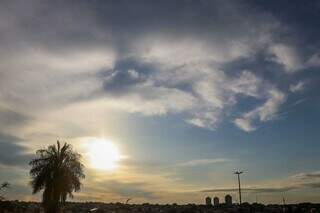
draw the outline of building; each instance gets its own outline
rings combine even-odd
[[[212,201],[211,197],[206,197],[205,200],[205,204],[209,206],[212,205]]]
[[[219,204],[219,198],[218,197],[214,197],[213,202],[214,202],[214,206],[218,206]]]
[[[228,194],[228,195],[225,196],[225,202],[227,206],[231,206],[232,204],[232,196]]]

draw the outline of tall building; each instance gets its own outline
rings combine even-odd
[[[211,204],[212,206],[212,201],[211,197],[206,197],[205,200],[206,205],[210,206]]]
[[[228,195],[225,196],[225,202],[227,206],[231,206],[232,204],[232,196],[228,194]]]
[[[218,197],[214,197],[213,202],[214,202],[214,206],[218,206],[219,204],[219,198]]]

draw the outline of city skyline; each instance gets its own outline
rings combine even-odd
[[[129,198],[134,203],[204,203],[205,196],[219,197],[221,202],[226,194],[232,195],[233,201],[238,203],[238,181],[234,172],[239,169],[245,171],[241,176],[242,202],[281,203],[284,196],[287,203],[312,202],[319,203],[320,181],[320,73],[320,1],[194,1],[150,1],[144,0],[132,1],[84,1],[8,1],[0,1],[0,182],[9,181],[12,187],[5,192],[8,199],[41,200],[41,195],[32,195],[28,162],[35,157],[35,151],[60,141],[70,143],[76,151],[82,154],[86,177],[80,192],[75,193],[74,201],[126,202]]]

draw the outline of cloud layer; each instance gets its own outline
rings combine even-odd
[[[185,4],[183,9],[175,10],[177,5],[172,4],[166,12],[160,9],[154,14],[149,13],[150,3],[136,5],[132,8],[121,2],[116,4],[101,3],[102,13],[92,5],[82,4],[74,5],[73,10],[69,10],[67,5],[57,2],[31,4],[27,3],[12,4],[8,2],[3,3],[0,29],[3,35],[1,40],[2,50],[7,50],[0,53],[2,63],[1,76],[1,101],[8,107],[31,114],[37,113],[36,105],[39,111],[46,110],[56,105],[60,106],[81,101],[89,101],[106,100],[108,107],[115,108],[131,113],[140,113],[145,115],[182,114],[187,123],[212,130],[217,128],[222,121],[233,121],[236,126],[245,131],[255,131],[260,123],[275,120],[277,113],[286,99],[286,93],[290,90],[299,90],[297,86],[284,88],[271,80],[259,70],[248,68],[229,70],[225,67],[240,60],[256,60],[257,55],[262,55],[266,63],[278,64],[280,69],[290,74],[311,65],[317,66],[317,57],[316,52],[307,59],[299,54],[299,46],[293,42],[289,43],[280,37],[290,28],[283,28],[283,24],[270,14],[266,13],[262,14],[251,6],[240,2],[210,2],[195,4]],[[237,105],[248,98],[255,99],[263,104],[252,106],[253,110],[239,115]],[[115,14],[120,9],[126,11],[128,15],[120,17]],[[53,14],[51,8],[56,8],[60,15]],[[159,8],[171,3],[164,1]],[[137,16],[134,22],[129,16]],[[36,17],[46,14],[41,20]],[[234,14],[228,18],[224,14]],[[156,18],[158,13],[162,19]],[[146,21],[145,16],[151,16]],[[232,116],[239,117],[233,120]]]
[[[312,190],[320,188],[320,175],[319,171],[314,171],[316,172],[304,173],[300,173],[290,176],[283,180],[273,181],[273,183],[265,184],[261,184],[254,186],[244,187],[243,186],[242,191],[246,193],[257,193],[261,194],[276,193],[282,193],[292,191],[299,191],[307,189],[308,190],[312,189]],[[237,192],[238,188],[218,188],[214,189],[207,189],[200,191],[206,193],[210,192],[214,193],[225,192],[223,193]]]

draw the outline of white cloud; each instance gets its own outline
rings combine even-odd
[[[132,69],[130,69],[127,71],[131,78],[134,79],[139,79],[140,75],[139,74],[136,70]]]
[[[237,59],[241,57],[246,57],[250,55],[252,46],[248,43],[242,43],[242,41],[233,41],[231,44],[225,41],[222,43],[213,43],[209,40],[202,40],[196,37],[190,36],[186,36],[178,40],[170,38],[170,36],[166,35],[147,35],[137,43],[137,51],[141,52],[141,57],[147,62],[163,64],[167,67],[181,66],[186,65],[202,65],[209,62],[223,63]]]
[[[252,121],[248,118],[236,118],[234,121],[235,125],[239,127],[241,129],[247,132],[251,132],[257,129],[257,128],[252,125],[251,123]]]
[[[276,89],[273,89],[269,91],[269,97],[267,101],[260,107],[257,110],[261,121],[268,121],[273,119],[277,117],[276,113],[278,112],[279,108],[286,98],[285,94],[280,91]]]
[[[237,94],[242,94],[247,96],[258,97],[259,95],[259,86],[261,86],[262,82],[263,81],[251,72],[246,70],[239,75],[241,76],[237,76],[229,83],[229,87],[231,91]]]
[[[274,88],[269,91],[268,92],[268,97],[265,103],[262,105],[253,110],[243,114],[240,118],[236,118],[234,121],[235,125],[239,127],[241,129],[248,132],[253,131],[257,128],[254,124],[258,119],[260,122],[264,122],[273,120],[277,118],[277,112],[279,111],[279,107],[283,104],[286,98],[285,94],[279,90]]]
[[[311,57],[307,62],[308,65],[313,67],[317,67],[320,66],[320,54],[318,53],[311,56]]]
[[[224,71],[211,68],[206,64],[199,66],[191,65],[189,66],[185,65],[183,69],[171,70],[180,72],[181,78],[171,76],[176,74],[170,73],[171,69],[156,70],[155,74],[150,75],[147,80],[133,85],[123,94],[109,97],[109,104],[114,108],[120,109],[132,113],[136,112],[146,115],[160,115],[170,113],[184,113],[188,116],[185,119],[186,122],[199,127],[215,130],[222,118],[222,114],[226,107],[233,107],[237,102],[238,97],[243,96],[247,96],[259,98],[260,93],[264,88],[263,81],[251,72],[246,70],[241,72],[235,76],[227,76]],[[181,90],[176,86],[182,83],[189,85],[191,90]],[[135,70],[135,76],[141,75]]]
[[[184,120],[186,121],[186,122],[195,126],[212,130],[215,130],[220,120],[219,117],[220,117],[221,111],[220,109],[200,109],[198,110],[193,110],[192,114],[192,118]]]
[[[106,102],[110,105],[108,106],[116,109],[120,109],[132,113],[139,113],[150,116],[151,115],[161,115],[169,113],[176,113],[184,111],[188,111],[194,107],[196,103],[196,99],[191,95],[175,88],[155,87],[153,85],[145,84],[136,87],[130,91],[126,94],[120,97],[107,97]]]
[[[284,66],[286,72],[291,73],[295,72],[304,67],[303,61],[302,60],[294,47],[282,44],[273,44],[269,49],[270,53],[274,56],[270,59]]]
[[[270,44],[272,45],[269,47],[269,51],[273,57],[269,58],[269,59],[278,63],[282,65],[283,65],[284,69],[287,73],[293,73],[298,71],[302,69],[313,67],[319,67],[320,65],[320,57],[318,53],[313,54],[309,59],[305,60],[302,55],[303,54],[299,53],[299,48],[295,47],[294,45],[276,44]]]
[[[316,179],[320,180],[320,171],[316,171],[307,173],[304,172],[292,175],[290,178],[300,180],[316,180]]]
[[[0,100],[9,107],[27,113],[32,113],[38,111],[46,110],[58,105],[60,106],[78,99],[89,97],[101,88],[101,83],[96,76],[97,72],[103,69],[109,70],[114,66],[115,56],[112,49],[106,49],[102,51],[100,48],[91,47],[91,49],[81,49],[68,50],[57,52],[39,48],[33,49],[16,49],[14,54],[0,54],[0,57],[2,62],[0,74],[0,88],[2,92],[0,94]]]
[[[190,167],[194,166],[207,165],[211,164],[222,163],[230,162],[233,160],[222,158],[217,158],[215,159],[196,159],[181,163],[177,164],[177,166]]]
[[[294,93],[297,92],[301,91],[305,89],[305,82],[303,81],[299,81],[299,82],[295,84],[291,84],[289,88],[290,91]]]
[[[220,71],[213,71],[209,74],[202,80],[196,81],[194,84],[195,92],[201,97],[203,104],[203,108],[194,113],[193,112],[194,117],[187,120],[187,122],[200,127],[205,127],[211,129],[216,129],[223,111],[227,107],[232,107],[237,103],[237,99],[239,95],[245,96],[249,96],[259,98],[259,91],[263,85],[263,82],[251,72],[244,70],[237,76],[231,78],[231,77],[226,76],[224,72]]]
[[[224,73],[225,72],[213,70],[212,69],[211,73],[206,74],[203,79],[198,80],[193,83],[193,87],[194,91],[198,94],[201,99],[213,108],[223,108],[225,104],[223,98],[224,100],[224,85],[226,82],[226,77]]]
[[[33,69],[37,67],[38,69],[45,68],[44,72],[47,70],[53,70],[56,72],[63,71],[61,72],[78,73],[92,71],[96,71],[102,68],[108,69],[112,68],[115,60],[116,59],[115,54],[111,49],[107,49],[101,50],[97,48],[95,49],[79,49],[71,51],[63,52],[52,52],[48,50],[44,49],[38,49],[32,48],[32,49],[20,54],[22,54],[21,58],[16,55],[15,56],[14,64],[18,62],[18,67],[24,67],[27,69]]]

